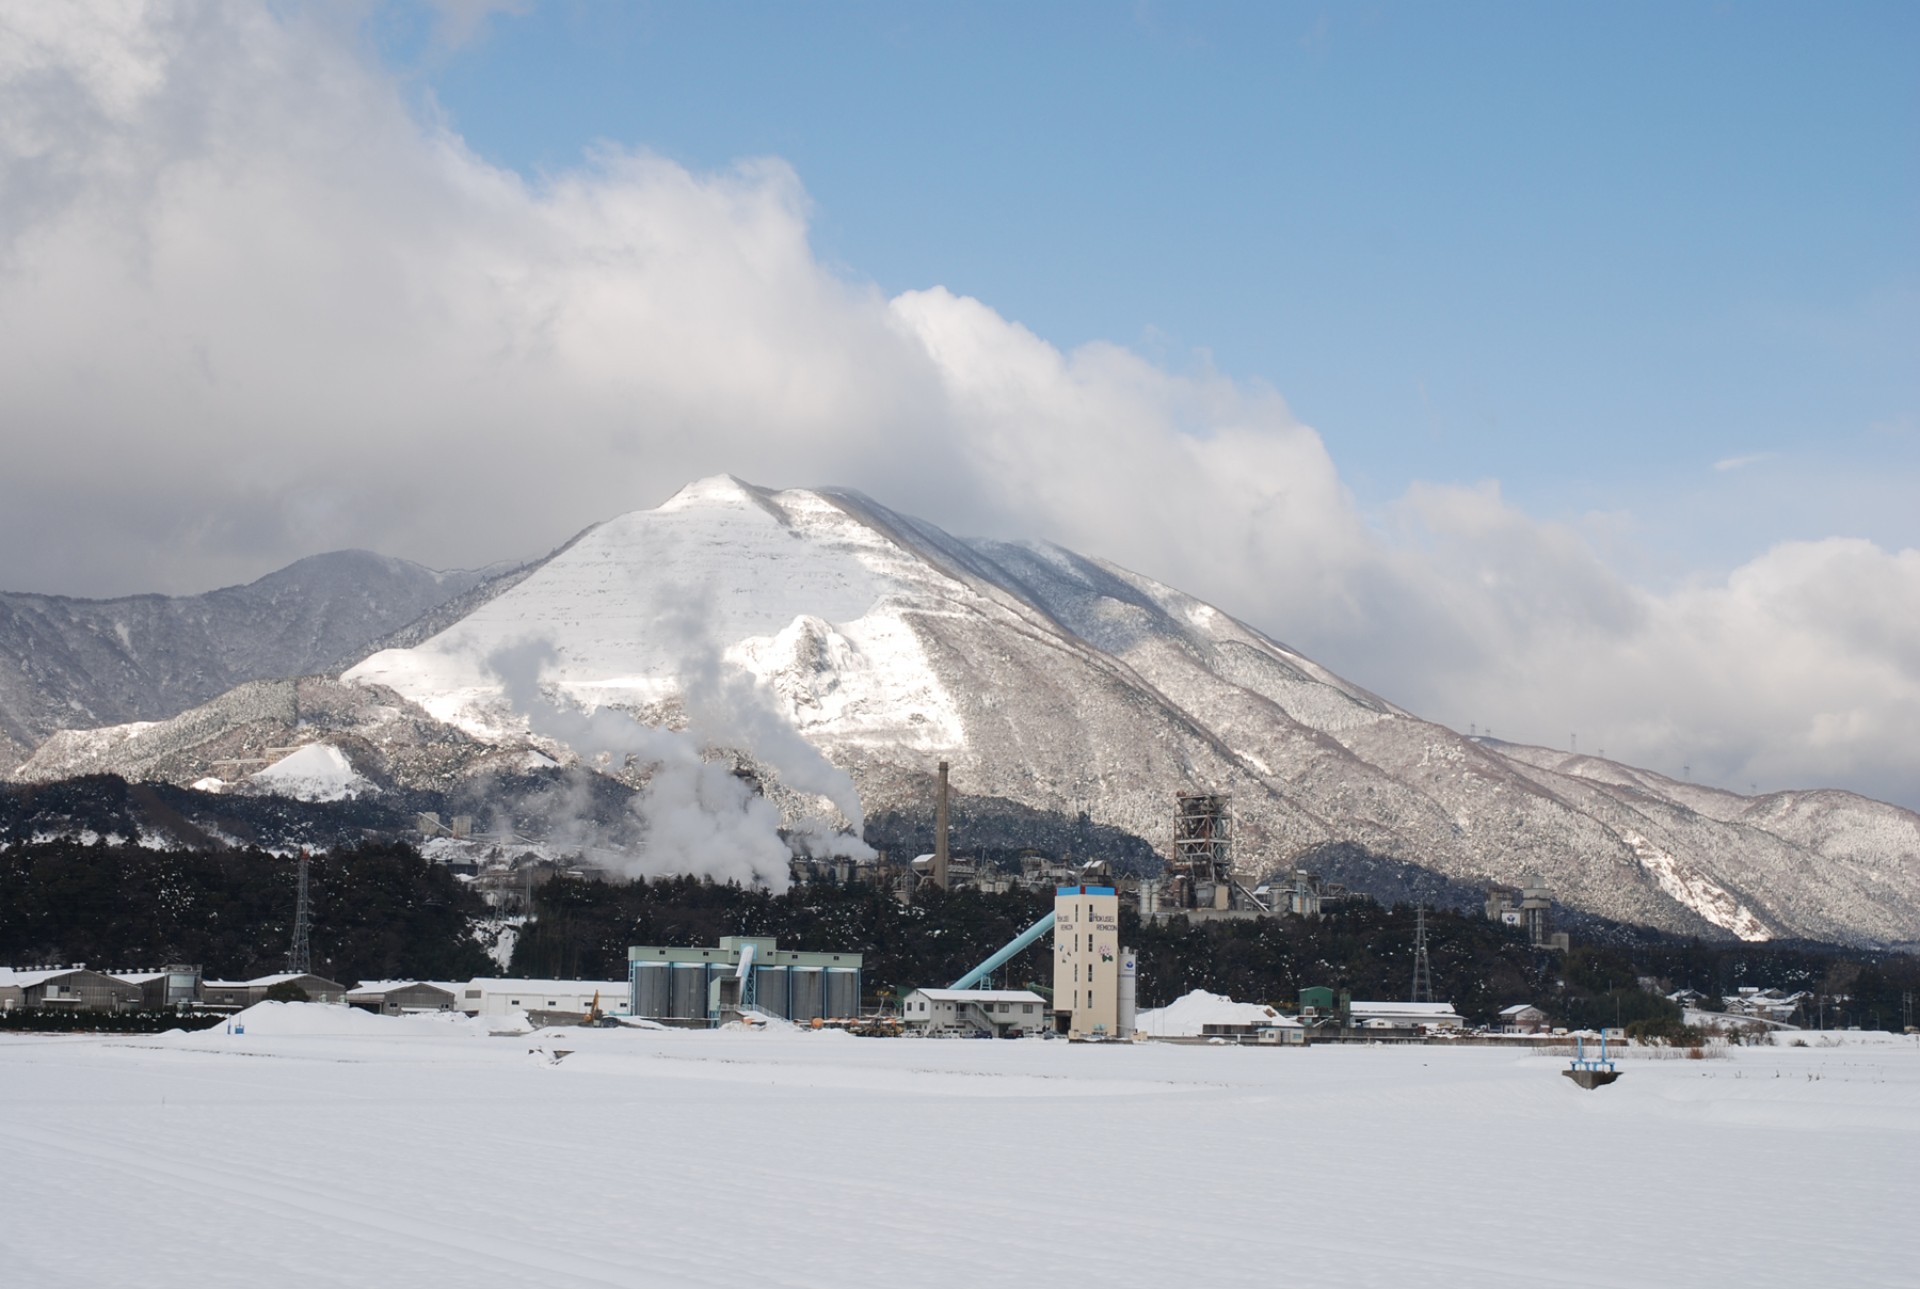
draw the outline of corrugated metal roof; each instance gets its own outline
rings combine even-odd
[[[920,989],[913,993],[935,1001],[950,1002],[999,1002],[1042,1003],[1046,1001],[1039,995],[1026,990],[976,990]]]
[[[68,968],[48,968],[19,970],[0,968],[0,987],[30,988],[52,979],[80,973],[91,969],[66,967]]]
[[[424,986],[457,997],[465,985],[458,983],[406,980],[362,982],[347,993],[350,999],[380,996],[411,988]]]
[[[630,988],[628,980],[613,981],[487,978],[475,978],[460,985],[461,989],[479,988],[485,992],[556,993],[589,993],[595,990],[605,993],[626,993]]]

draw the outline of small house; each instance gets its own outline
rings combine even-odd
[[[1537,1034],[1548,1028],[1546,1014],[1536,1006],[1522,1003],[1503,1008],[1499,1014],[1499,1025],[1501,1032],[1512,1034]]]

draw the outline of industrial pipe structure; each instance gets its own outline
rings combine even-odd
[[[749,940],[741,948],[739,961],[736,972],[737,988],[737,1002],[742,1008],[757,1007],[757,993],[753,971],[756,944]]]
[[[1049,911],[1035,923],[969,972],[952,983],[948,988],[955,990],[970,989],[1053,928],[1055,921],[1055,912]]]

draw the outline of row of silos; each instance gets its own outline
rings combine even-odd
[[[856,968],[805,966],[769,966],[756,969],[756,1002],[763,1010],[803,1023],[819,1018],[851,1018],[859,1015],[859,972]]]
[[[753,968],[755,1005],[767,1013],[805,1024],[817,1018],[849,1018],[859,1015],[860,985],[858,968],[769,965]],[[659,1020],[703,1020],[711,1018],[714,981],[735,974],[736,966],[722,962],[637,962],[631,963],[632,1015]]]

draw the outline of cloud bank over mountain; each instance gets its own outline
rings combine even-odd
[[[1062,351],[981,302],[932,286],[890,298],[814,254],[802,177],[771,157],[705,175],[621,143],[600,145],[574,169],[530,179],[490,164],[377,60],[349,19],[322,8],[23,6],[0,16],[0,407],[10,430],[0,488],[0,586],[81,594],[203,590],[330,547],[362,546],[444,567],[535,554],[590,521],[659,502],[687,479],[727,471],[772,483],[851,485],[956,531],[1060,540],[1206,597],[1423,714],[1520,739],[1580,747],[1731,787],[1831,784],[1920,805],[1920,554],[1841,537],[1781,544],[1724,576],[1654,591],[1620,577],[1572,530],[1532,519],[1485,486],[1416,486],[1384,514],[1362,514],[1322,441],[1272,389],[1191,363],[1177,369],[1109,343]]]

